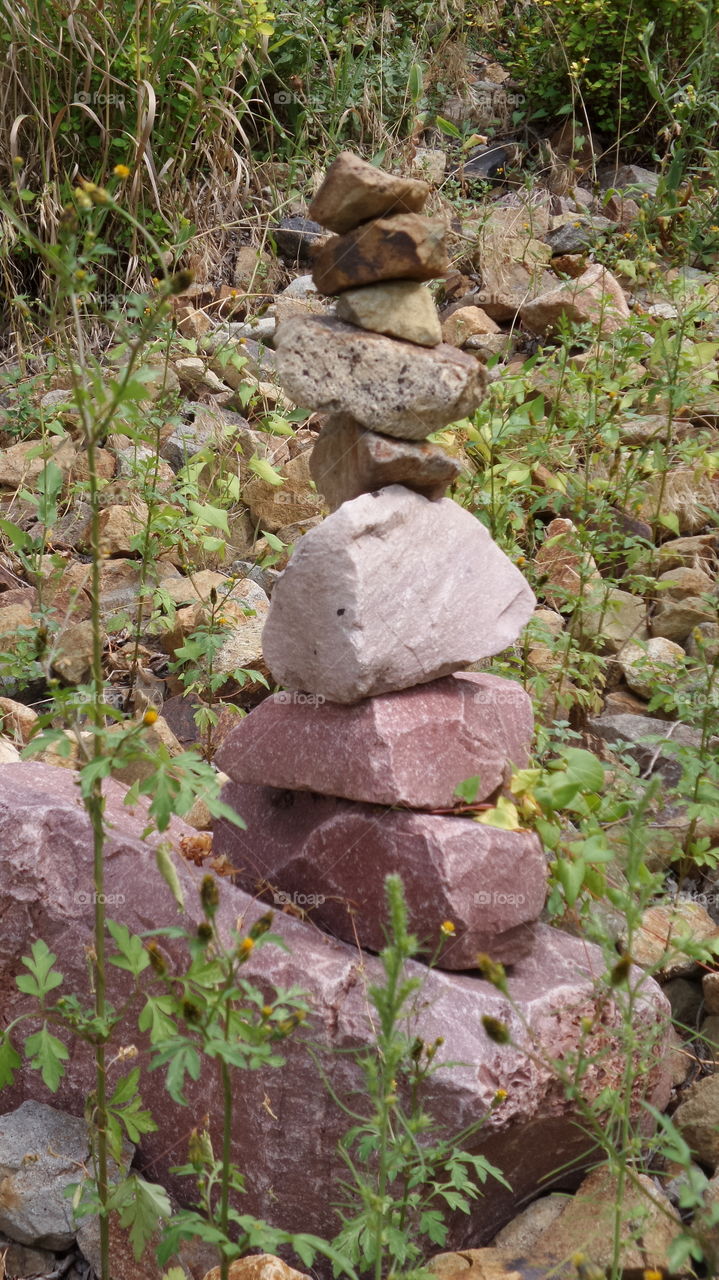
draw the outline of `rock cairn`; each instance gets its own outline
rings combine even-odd
[[[413,929],[425,955],[438,955],[440,967],[471,970],[481,950],[507,963],[527,954],[545,897],[546,863],[535,834],[495,829],[458,814],[457,785],[477,777],[477,801],[491,801],[505,784],[511,766],[526,766],[532,731],[532,703],[517,683],[465,669],[514,642],[536,604],[527,582],[476,519],[442,494],[458,473],[458,463],[426,438],[428,434],[474,411],[484,392],[484,369],[472,356],[443,343],[436,307],[424,282],[447,270],[445,224],[420,213],[429,191],[424,182],[387,175],[348,152],[331,165],[309,215],[335,234],[316,252],[313,276],[321,293],[338,296],[336,317],[296,316],[280,326],[275,343],[282,386],[297,403],[329,414],[313,452],[310,470],[333,513],[303,537],[275,587],[263,637],[264,655],[275,680],[286,688],[255,708],[226,739],[217,761],[232,780],[226,796],[247,822],[246,833],[221,826],[215,841],[240,869],[241,887],[312,909],[313,920],[336,936],[375,951],[383,946],[383,878],[393,870],[403,877]]]

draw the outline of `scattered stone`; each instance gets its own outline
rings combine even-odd
[[[15,1110],[0,1117],[0,1182],[2,1189],[0,1200],[0,1231],[18,1243],[59,1251],[69,1248],[75,1240],[75,1230],[71,1202],[63,1193],[68,1186],[81,1180],[83,1170],[90,1161],[90,1143],[85,1120],[37,1101],[27,1100]],[[3,769],[14,768],[20,772],[25,766],[2,765]]]
[[[0,596],[0,637],[14,635],[23,628],[29,628],[33,626],[32,609],[36,598],[28,590],[25,594],[29,597],[27,602],[3,604],[3,596]]]
[[[682,953],[682,942],[687,941],[693,944],[714,939],[719,935],[719,927],[711,918],[703,905],[689,899],[680,899],[650,907],[643,914],[640,926],[633,935],[632,948],[632,960],[643,968],[650,968],[666,978],[677,977],[692,973],[696,966],[696,961]]]
[[[411,161],[412,175],[433,185],[440,185],[444,179],[447,161],[446,153],[438,148],[417,147]]]
[[[188,305],[177,308],[175,315],[178,330],[183,337],[197,341],[204,337],[212,328],[212,320],[205,312]]]
[[[241,721],[226,740],[215,762],[235,781],[292,790],[308,791],[375,804],[432,809],[450,809],[459,803],[454,790],[462,781],[477,775],[476,801],[486,800],[506,779],[511,767],[527,767],[533,727],[531,700],[520,684],[487,674],[465,673],[394,693],[368,699],[348,708],[310,696],[282,691],[265,700]]]
[[[89,678],[92,666],[93,642],[93,627],[90,621],[81,621],[63,629],[53,645],[51,661],[52,670],[66,685],[79,685]]]
[[[648,637],[646,609],[644,600],[618,588],[607,587],[601,582],[586,584],[580,606],[582,632],[587,637],[599,640],[612,652],[618,652],[631,640],[640,641]]]
[[[656,194],[659,183],[659,174],[637,165],[628,164],[607,172],[599,179],[604,190],[610,187],[620,191],[632,189],[651,195]]]
[[[314,318],[307,320],[294,320],[284,325],[277,335],[278,370],[284,386],[297,404],[324,412],[349,412],[361,425],[384,434],[416,440],[425,438],[429,433],[473,413],[483,395],[487,375],[475,359],[444,344],[429,349],[359,330],[332,319]]]
[[[460,347],[464,346],[467,340],[477,335],[484,336],[500,334],[500,328],[480,306],[466,306],[458,309],[445,319],[442,325],[443,340],[450,345]]]
[[[171,758],[181,754],[182,746],[163,717],[159,716],[151,726],[143,727],[142,737],[137,756],[121,766],[115,765],[112,770],[112,777],[118,782],[128,787],[139,781],[144,781],[155,776],[157,769],[156,753],[159,749],[168,753]],[[110,726],[109,733],[117,732],[121,733],[124,726]]]
[[[429,185],[421,180],[396,177],[376,168],[353,153],[344,150],[327,170],[323,183],[312,201],[309,211],[311,217],[332,231],[343,234],[365,222],[392,214],[417,213],[422,209],[429,193]]]
[[[702,980],[702,990],[706,1012],[711,1015],[719,1015],[719,972],[713,971],[704,973]]]
[[[637,221],[640,215],[640,205],[633,199],[613,192],[608,199],[604,200],[602,206],[606,215],[610,219],[621,229],[625,229]]]
[[[33,733],[38,720],[38,713],[24,704],[5,697],[0,697],[0,726],[4,734],[11,737],[15,742],[24,745],[28,743]]]
[[[75,446],[69,438],[62,436],[53,436],[47,442],[43,457],[38,454],[38,444],[36,440],[23,441],[0,450],[0,486],[15,489],[22,486],[31,487],[38,479],[48,459],[52,459],[66,476],[73,470],[77,459]]]
[[[525,1208],[505,1227],[497,1235],[492,1243],[494,1248],[515,1257],[530,1257],[534,1252],[536,1242],[543,1233],[550,1228],[567,1204],[567,1196],[558,1192],[539,1198]]]
[[[538,1260],[544,1258],[550,1263],[567,1262],[579,1251],[595,1266],[603,1269],[612,1265],[614,1242],[614,1219],[617,1195],[617,1176],[603,1165],[587,1176],[575,1196],[566,1198],[562,1211],[535,1243],[532,1257]],[[627,1269],[634,1267],[648,1271],[668,1268],[668,1259],[672,1243],[682,1230],[681,1219],[666,1196],[649,1176],[636,1172],[625,1183],[622,1194],[622,1212],[623,1222],[620,1266]]]
[[[680,1027],[695,1031],[698,1025],[697,1021],[702,1003],[702,991],[697,983],[682,977],[676,977],[663,984],[663,991],[670,1003],[673,1021]]]
[[[653,559],[653,568],[657,574],[682,566],[699,568],[706,572],[715,571],[719,549],[719,539],[715,533],[672,539],[664,543],[655,551]]]
[[[676,516],[680,534],[689,535],[700,533],[708,524],[716,512],[718,499],[717,491],[708,476],[702,472],[699,466],[691,467],[674,467],[665,474],[648,477],[641,488],[641,500],[637,508],[639,515],[651,522],[656,522],[660,514],[672,514]]]
[[[618,329],[631,315],[621,286],[610,272],[599,264],[594,264],[572,282],[563,282],[520,307],[522,321],[530,331],[541,336],[550,335],[555,332],[561,319],[580,324],[591,322],[597,325],[601,333],[606,334]]]
[[[175,360],[173,366],[178,377],[182,393],[196,398],[201,395],[214,395],[227,391],[227,387],[220,377],[211,369],[206,368],[204,361],[198,357],[186,357]]]
[[[719,652],[719,624],[712,622],[701,622],[693,628],[686,640],[686,652],[693,657],[699,657],[710,663],[715,661]]]
[[[582,549],[577,530],[572,521],[564,518],[556,518],[546,527],[544,540],[535,555],[535,567],[543,584],[543,595],[549,605],[556,610],[574,602],[588,582],[599,577],[597,566],[592,556]]]
[[[308,1276],[295,1270],[282,1260],[270,1254],[250,1255],[230,1263],[228,1275],[228,1280],[309,1280]],[[220,1280],[221,1270],[218,1265],[205,1275],[204,1280]]]
[[[43,1250],[4,1241],[0,1241],[0,1253],[4,1267],[5,1276],[17,1280],[27,1277],[44,1276],[56,1271],[58,1259],[56,1254],[48,1250]]]
[[[400,484],[421,494],[431,500],[439,500],[460,472],[460,463],[435,444],[397,439],[366,430],[348,414],[337,414],[328,418],[312,451],[310,462],[310,472],[332,511],[336,510],[341,504],[362,494],[395,484]]]
[[[317,693],[333,701],[348,702],[426,682],[461,669],[510,645],[531,615],[535,600],[525,579],[493,542],[481,522],[446,498],[434,504],[396,484],[346,503],[302,539],[289,565],[275,587],[264,635],[265,656],[276,681],[291,688]]]
[[[658,684],[662,682],[673,683],[676,678],[685,668],[685,653],[681,646],[661,637],[653,637],[644,642],[633,641],[620,650],[617,660],[629,688],[648,701],[656,690]]]
[[[428,281],[443,276],[449,267],[446,243],[447,234],[444,222],[438,219],[433,220],[417,214],[404,213],[366,223],[343,235],[329,239],[316,253],[313,260],[313,279],[319,291],[326,295],[338,294],[345,290],[388,280]]]
[[[668,786],[675,786],[682,776],[681,748],[697,748],[701,746],[702,737],[701,732],[678,722],[669,722],[650,718],[645,715],[624,715],[605,715],[591,718],[588,723],[589,731],[609,742],[637,761],[642,771],[649,774],[660,773]]]
[[[546,860],[537,836],[527,831],[507,831],[474,822],[471,818],[443,816],[363,804],[327,796],[233,783],[223,793],[223,800],[244,817],[246,831],[220,819],[216,825],[212,848],[235,868],[234,881],[251,894],[265,890],[276,905],[290,903],[310,911],[312,920],[332,935],[378,953],[385,945],[384,910],[384,880],[391,870],[401,869],[411,930],[418,938],[421,953],[446,970],[476,969],[478,953],[489,953],[496,960],[513,964],[533,947],[532,923],[541,914],[546,892]],[[449,935],[441,926],[449,921]]]
[[[16,763],[21,761],[21,756],[17,747],[10,740],[3,736],[0,736],[0,763],[4,764],[9,763]]]
[[[148,520],[148,507],[141,499],[134,499],[132,507],[116,505],[107,506],[99,514],[100,554],[103,558],[116,556],[139,555],[139,549],[133,545],[146,529]],[[84,545],[89,546],[91,531],[89,520],[83,535]]]
[[[674,1123],[697,1159],[715,1172],[719,1163],[719,1073],[703,1077],[691,1086],[673,1116]]]
[[[242,497],[249,507],[252,519],[260,529],[275,533],[284,526],[311,519],[322,514],[325,508],[321,495],[311,486],[310,451],[305,451],[283,464],[277,473],[282,479],[282,484],[273,484],[259,474],[253,474],[243,488]]]
[[[262,650],[262,633],[269,607],[268,597],[258,584],[248,579],[233,581],[205,570],[191,579],[163,580],[160,584],[178,606],[188,600],[186,607],[178,607],[173,627],[162,634],[162,645],[166,652],[173,655],[188,635],[207,622],[209,615],[209,593],[214,585],[221,600],[221,611],[216,614],[216,624],[223,641],[213,657],[212,675],[227,677],[220,691],[224,697],[241,688],[250,693],[259,683],[243,673],[247,668],[266,674],[266,667]]]
[[[679,601],[660,601],[656,606],[651,625],[653,635],[681,645],[699,625],[713,623],[717,612],[702,598],[689,596]]]
[[[283,277],[284,273],[280,265],[270,253],[248,244],[239,248],[235,261],[232,284],[246,295],[251,294],[256,300],[258,296],[273,294]]]
[[[295,264],[307,264],[312,263],[317,250],[328,238],[327,232],[316,220],[295,216],[283,218],[277,226],[273,228],[271,233],[282,257]]]
[[[493,357],[498,357],[503,361],[507,361],[516,349],[517,343],[511,334],[476,334],[468,338],[464,344],[464,349],[475,354],[476,358],[485,364]]]
[[[431,348],[443,341],[442,328],[432,296],[428,289],[419,283],[399,279],[382,284],[369,285],[359,289],[348,289],[339,296],[336,309],[338,319],[370,331]]]
[[[553,256],[568,255],[579,253],[595,244],[603,235],[614,230],[614,224],[609,218],[598,216],[567,220],[554,227],[545,238],[551,249]]]
[[[714,590],[714,581],[703,569],[678,566],[658,575],[657,582],[660,589],[659,600],[682,600],[688,597],[696,597]]]

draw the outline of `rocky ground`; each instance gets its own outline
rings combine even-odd
[[[469,692],[461,713],[439,686],[472,631],[493,630],[462,569],[485,552],[461,534],[462,559],[446,554],[452,536],[438,515],[446,486],[460,507],[481,515],[504,550],[494,590],[509,604],[517,589],[503,562],[520,563],[538,598],[522,640],[511,614],[504,644],[486,644],[464,685],[510,677],[533,695],[545,747],[567,735],[606,762],[609,780],[642,791],[658,778],[648,813],[650,861],[683,896],[647,910],[631,958],[658,974],[684,1041],[664,1062],[674,1082],[671,1108],[698,1166],[710,1176],[705,1203],[716,1200],[719,1026],[718,975],[670,946],[681,930],[710,943],[719,935],[719,892],[712,857],[719,824],[714,767],[717,723],[719,423],[719,278],[661,260],[652,271],[636,270],[657,175],[629,166],[606,175],[604,189],[500,194],[477,207],[430,195],[431,229],[409,190],[398,256],[385,265],[382,209],[376,211],[377,242],[351,243],[355,210],[339,221],[320,203],[296,211],[274,230],[277,254],[248,245],[239,250],[232,286],[197,281],[172,303],[176,327],[167,362],[154,352],[143,369],[143,433],[131,415],[107,435],[98,457],[103,502],[100,583],[108,702],[138,719],[157,709],[145,733],[173,755],[194,743],[234,777],[230,741],[239,715],[256,773],[234,781],[243,815],[261,784],[417,809],[452,809],[438,769],[434,795],[402,763],[371,768],[388,730],[355,714],[333,730],[330,706],[382,695],[396,699],[404,734],[418,743],[431,713],[396,692],[435,678],[438,719],[472,727]],[[2,397],[0,613],[1,764],[18,765],[54,683],[68,694],[88,680],[91,657],[87,467],[70,380],[58,369],[9,380]],[[357,570],[344,563],[346,539],[361,556],[360,534],[337,523],[339,505],[378,483],[405,486],[407,511],[429,496],[416,570],[418,653],[375,678],[342,660],[322,694],[312,694],[311,655],[302,653],[286,618],[323,613],[326,601],[299,573],[280,588],[286,625],[261,637],[275,587],[295,544],[310,530],[344,530],[322,544],[328,601]],[[484,1250],[444,1256],[435,1263],[438,1274],[530,1275],[511,1259],[567,1252],[596,1222],[592,1260],[608,1262],[601,1209],[615,1190],[599,1170],[575,1197],[543,1195]],[[87,747],[81,707],[57,712],[57,738],[29,764],[20,797],[16,770],[0,769],[0,806],[9,848],[20,809],[28,832],[71,825],[67,783]],[[0,1151],[3,1178],[22,1173],[45,1213],[52,1203],[65,1225],[0,1217],[10,1242],[5,1274],[84,1277],[96,1256],[69,1224],[55,1173],[6,1155]],[[670,1166],[644,1180],[653,1211],[625,1256],[625,1265],[662,1267],[679,1224],[681,1180]],[[508,949],[539,1024],[551,989],[571,1008],[577,984],[544,924],[542,948],[525,963]],[[291,688],[306,689],[328,737],[308,772],[289,717],[267,696],[270,672]],[[66,900],[29,916],[3,949],[9,972],[28,936],[62,936],[80,920]],[[416,549],[408,535],[370,565],[381,599],[396,599]],[[547,1081],[514,1081],[516,1115],[540,1124],[535,1143],[549,1147]],[[324,971],[321,1006],[332,1010],[348,964],[346,947],[325,941],[305,964]],[[38,1148],[61,1147],[70,1165],[80,1159],[71,1115],[37,1110]],[[621,945],[622,920],[599,899],[586,919],[563,903],[566,946],[580,949],[600,914]],[[79,831],[48,871],[39,838],[30,880],[38,888],[82,857],[86,835]],[[199,861],[213,859],[209,815],[200,800],[176,834],[178,847],[202,832]],[[524,710],[496,721],[498,788]],[[433,972],[453,1026],[466,1016],[456,996],[471,979]],[[295,856],[301,816],[274,815],[273,842]],[[436,818],[398,812],[396,837],[420,842]],[[289,942],[299,944],[314,904],[284,903]],[[186,645],[209,621],[218,639],[209,665]],[[311,835],[322,803],[328,828],[340,820],[329,798],[312,804]],[[121,786],[153,771],[140,761],[115,774]],[[360,353],[375,349],[369,381],[356,376]],[[322,630],[342,646],[344,625],[326,615]],[[442,163],[441,153],[425,153],[412,180]],[[339,921],[319,908],[318,924],[342,938]],[[3,890],[17,905],[27,894],[10,877]],[[205,704],[216,713],[209,732],[194,716]],[[465,748],[474,759],[484,705]],[[432,645],[455,647],[446,671]],[[502,832],[503,847],[515,840],[535,841],[528,832]],[[536,1191],[542,1171],[528,1169],[525,1195]],[[449,897],[440,914],[461,919],[459,903]],[[209,1262],[187,1259],[187,1271],[200,1278]],[[352,733],[368,776],[352,766]],[[495,1226],[507,1218],[506,1206],[485,1211]],[[263,721],[277,750],[263,757]],[[397,382],[414,407],[412,433]],[[703,858],[687,858],[687,843],[699,839]],[[488,1064],[493,1089],[508,1068]],[[77,1106],[79,1081],[60,1105]],[[109,358],[100,367],[107,386],[113,375]],[[489,1244],[486,1232],[459,1245]],[[341,256],[327,229],[346,240]],[[450,264],[440,252],[449,227]],[[563,343],[567,321],[581,327]],[[449,1083],[446,1107],[458,1105]]]

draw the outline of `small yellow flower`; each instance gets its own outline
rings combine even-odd
[[[653,1268],[643,1270],[643,1280],[662,1280],[663,1273]]]
[[[445,920],[440,927],[442,933],[446,936],[451,936],[455,934],[456,930],[454,923],[449,920]]]
[[[711,225],[709,229],[711,233],[719,233],[719,225]]]
[[[148,707],[144,713],[143,718],[143,724],[147,726],[151,726],[157,721],[159,717],[157,709],[154,707]]]
[[[238,949],[241,954],[249,954],[254,947],[255,944],[253,939],[249,937],[245,937],[241,942]]]
[[[261,1010],[263,1017],[268,1018],[270,1017],[273,1011],[272,1006],[264,1005]]]
[[[494,1097],[494,1102],[499,1105],[507,1099],[508,1095],[507,1091],[501,1088],[496,1090]]]
[[[75,188],[73,193],[76,201],[80,209],[87,211],[92,209],[92,201],[90,197],[81,187]]]
[[[121,180],[129,178],[130,174],[130,170],[125,164],[117,164],[113,170],[114,176]]]
[[[13,158],[13,165],[19,168],[23,166],[25,162],[23,157],[18,155]]]

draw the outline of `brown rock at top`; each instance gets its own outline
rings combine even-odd
[[[327,171],[324,180],[308,210],[309,217],[330,230],[342,234],[370,219],[392,214],[420,212],[430,191],[429,185],[421,180],[398,177],[384,172],[351,152],[343,151],[336,159]]]
[[[331,510],[335,510],[344,502],[365,493],[394,484],[400,484],[421,494],[431,500],[439,500],[460,472],[460,463],[437,446],[426,441],[416,442],[391,437],[366,430],[348,414],[336,414],[327,419],[314,446],[310,461],[310,471],[319,492],[326,500]]]
[[[546,858],[536,834],[525,831],[508,831],[477,823],[470,818],[439,815],[358,803],[338,798],[230,782],[222,798],[244,817],[246,831],[221,821],[215,824],[213,851],[235,867],[234,882],[251,894],[263,893],[274,906],[293,905],[308,912],[313,922],[334,936],[378,953],[386,943],[384,885],[387,874],[398,872],[403,881],[411,932],[417,936],[420,953],[442,968],[456,970],[476,969],[478,952],[489,953],[495,959],[511,965],[533,948],[532,926],[543,909],[546,891]],[[449,922],[451,937],[441,930]]]
[[[341,236],[329,238],[314,254],[312,270],[313,281],[321,294],[330,295],[381,281],[398,280],[426,281],[443,276],[449,268],[446,240],[447,232],[443,221],[412,213],[405,213],[368,222]]]
[[[520,572],[494,543],[481,522],[447,498],[433,503],[401,486],[395,485],[347,502],[304,536],[275,586],[263,635],[264,656],[277,683],[344,703],[429,682],[501,651],[515,640],[533,612],[534,595]]]
[[[449,973],[410,962],[406,975],[423,981],[415,1032],[425,1041],[446,1037],[426,1105],[445,1133],[454,1134],[485,1116],[484,1125],[466,1142],[469,1152],[480,1152],[502,1169],[512,1191],[489,1178],[469,1214],[448,1214],[448,1250],[486,1242],[513,1216],[516,1205],[559,1178],[566,1189],[566,1167],[593,1161],[578,1121],[582,1113],[565,1097],[548,1062],[576,1052],[578,1026],[585,1015],[591,1028],[582,1045],[588,1060],[601,1058],[602,1071],[584,1077],[585,1106],[605,1088],[621,1088],[626,1068],[618,1034],[622,1021],[602,986],[602,1017],[597,1019],[598,979],[605,969],[599,948],[544,925],[535,925],[531,953],[514,965],[508,982],[516,1013],[504,996],[474,975]],[[333,1236],[338,1225],[328,1192],[347,1172],[336,1148],[348,1120],[334,1098],[347,1098],[362,1088],[362,1078],[345,1048],[375,1044],[368,1016],[367,985],[382,981],[379,961],[324,936],[306,922],[278,913],[273,924],[288,950],[269,945],[255,950],[242,975],[264,987],[300,985],[306,992],[310,1013],[308,1034],[332,1089],[326,1088],[300,1033],[282,1043],[283,1068],[244,1072],[235,1096],[231,1157],[247,1178],[242,1211],[266,1217],[284,1229]],[[0,895],[6,905],[0,935],[0,998],[4,1026],[34,1003],[14,987],[20,958],[40,936],[55,953],[68,990],[88,999],[87,951],[92,939],[91,831],[71,772],[32,762],[0,766]],[[147,814],[140,804],[133,813],[122,804],[123,789],[110,783],[106,790],[108,829],[106,893],[114,896],[112,915],[135,933],[178,924],[177,908],[157,871],[152,845],[141,840]],[[222,1101],[215,1070],[187,1084],[188,1107],[176,1106],[166,1093],[162,1071],[146,1072],[147,1044],[132,1022],[126,1032],[139,1047],[144,1101],[159,1127],[140,1142],[141,1165],[185,1199],[193,1192],[187,1180],[169,1175],[169,1168],[187,1162],[187,1134],[207,1115],[215,1151],[221,1148]],[[95,1081],[92,1051],[76,1042],[69,1072],[55,1096],[48,1094],[37,1073],[24,1066],[15,1084],[0,1095],[4,1112],[34,1097],[81,1117]],[[649,1071],[641,1070],[637,1092],[662,1110],[670,1091],[661,1056],[668,1032],[667,1001],[649,978],[637,995],[636,1030],[643,1043],[659,1035]],[[239,917],[243,933],[267,909],[223,879],[216,925],[227,943]],[[199,885],[204,871],[176,856],[176,866],[188,909],[182,925],[191,932],[199,922]],[[507,1021],[514,1043],[503,1048],[490,1041],[481,1026],[484,1014]],[[108,999],[118,1008],[130,992],[127,974],[108,966]],[[177,856],[179,840],[198,834],[174,819],[167,834]],[[179,965],[187,959],[182,943],[167,939],[167,950]],[[506,1090],[505,1102],[492,1105],[498,1088]],[[247,1160],[248,1151],[261,1152],[261,1159]],[[525,1055],[535,1036],[534,1055]]]
[[[488,375],[473,356],[443,344],[430,349],[355,328],[332,318],[295,318],[279,327],[275,338],[278,370],[283,387],[299,406],[329,413],[348,412],[363,426],[386,435],[415,440],[425,439],[430,433],[473,413],[483,397]]]
[[[488,674],[467,672],[398,692],[368,699],[348,707],[289,692],[273,694],[237,723],[220,750],[216,762],[234,781],[294,790],[303,790],[370,803],[432,809],[449,808],[458,803],[455,788],[469,777],[479,777],[475,800],[484,801],[503,783],[511,765],[523,769],[528,763],[533,727],[532,700],[518,683]]]

